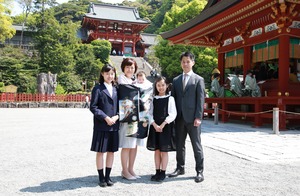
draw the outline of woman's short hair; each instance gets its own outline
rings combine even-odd
[[[122,61],[121,65],[121,69],[124,74],[124,70],[126,66],[129,66],[134,65],[135,69],[134,73],[136,73],[138,68],[136,61],[132,58],[126,58]]]

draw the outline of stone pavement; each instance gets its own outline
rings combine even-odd
[[[112,173],[112,180],[118,183],[112,187],[102,188],[98,186],[98,178],[95,166],[95,153],[90,151],[93,125],[91,112],[87,109],[76,108],[0,108],[0,195],[45,195],[49,196],[64,195],[142,195],[191,195],[195,196],[204,195],[214,196],[227,195],[239,196],[243,195],[250,196],[265,195],[269,196],[279,195],[298,196],[300,191],[299,183],[300,179],[299,141],[300,131],[291,131],[283,132],[275,136],[270,128],[253,128],[248,125],[233,124],[229,123],[214,125],[213,120],[204,120],[202,127],[202,138],[205,160],[204,183],[195,183],[193,179],[195,175],[194,162],[191,144],[187,138],[186,147],[187,153],[186,160],[185,175],[174,178],[167,178],[163,183],[151,182],[150,177],[155,171],[152,151],[139,147],[134,171],[142,178],[133,182],[122,179],[121,174],[120,151],[116,152]],[[167,173],[172,172],[176,164],[175,153],[170,151]]]
[[[217,125],[211,120],[204,120],[202,127],[202,140],[204,146],[227,153],[234,156],[248,160],[258,162],[274,162],[280,163],[288,161],[300,161],[300,130],[286,131],[281,131],[279,135],[273,133],[271,125],[266,128],[254,128],[249,125],[234,123],[218,123]]]

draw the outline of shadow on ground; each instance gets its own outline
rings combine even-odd
[[[20,190],[22,192],[41,193],[48,192],[52,192],[61,191],[78,189],[84,187],[95,187],[99,185],[95,182],[98,182],[98,176],[94,175],[95,176],[90,176],[74,178],[65,179],[58,181],[52,181],[41,183],[39,186],[27,187]]]
[[[27,187],[19,190],[21,191],[19,192],[41,193],[50,192],[57,192],[62,191],[79,189],[85,187],[97,187],[98,185],[98,176],[94,175],[95,176],[88,176],[84,177],[72,178],[65,179],[58,181],[54,181],[44,182],[42,183],[38,186]],[[130,184],[134,183],[155,184],[159,184],[163,182],[160,182],[150,181],[151,175],[144,175],[140,180],[130,181],[125,179],[120,176],[111,178],[115,183]],[[193,179],[193,177],[185,177],[169,178],[167,176],[164,182],[176,181],[189,180]]]

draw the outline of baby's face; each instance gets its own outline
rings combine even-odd
[[[142,76],[138,76],[137,81],[138,79],[138,83],[144,83],[145,79],[145,76],[143,74]]]

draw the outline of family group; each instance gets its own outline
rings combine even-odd
[[[194,153],[196,174],[194,178],[195,182],[202,182],[204,179],[203,173],[204,165],[204,160],[203,151],[201,143],[201,124],[204,104],[205,90],[204,79],[200,76],[193,72],[192,68],[195,64],[195,60],[194,55],[190,52],[183,52],[180,57],[181,66],[183,73],[174,78],[171,86],[163,76],[157,77],[153,85],[146,78],[146,74],[142,71],[137,73],[136,80],[132,79],[136,73],[138,68],[137,64],[133,58],[124,58],[121,64],[122,74],[116,78],[116,69],[108,63],[101,70],[99,82],[92,90],[90,105],[90,110],[93,114],[94,122],[91,150],[96,152],[96,165],[99,177],[99,183],[100,187],[113,186],[114,183],[110,177],[114,159],[114,153],[121,149],[121,162],[122,170],[121,175],[124,179],[131,180],[137,180],[141,177],[135,173],[134,166],[138,146],[146,146],[147,150],[154,151],[154,164],[156,172],[149,180],[161,182],[166,178],[166,171],[168,163],[168,152],[172,151],[176,151],[176,160],[177,164],[174,172],[169,174],[168,177],[174,177],[185,174],[185,141],[188,134],[189,136]],[[148,115],[149,130],[147,138],[128,137],[128,130],[134,128],[138,129],[138,122],[124,122],[120,117],[120,106],[119,85],[131,85],[141,89],[149,88],[153,88]]]

